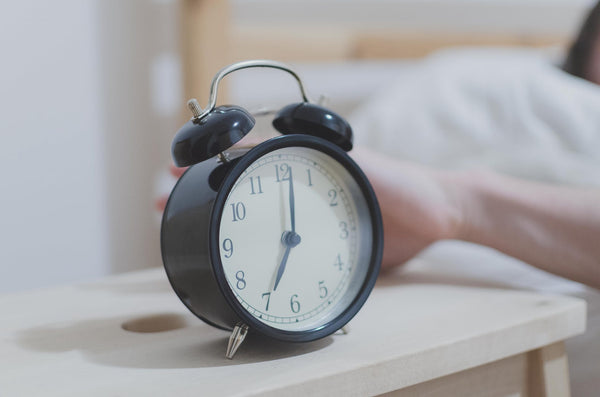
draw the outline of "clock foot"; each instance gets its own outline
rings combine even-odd
[[[349,333],[349,329],[348,326],[343,326],[345,327],[340,328],[340,331],[343,332],[341,333],[345,335]]]
[[[226,358],[232,359],[238,349],[244,340],[247,334],[248,330],[248,326],[242,323],[238,323],[234,328],[229,340],[226,353]]]

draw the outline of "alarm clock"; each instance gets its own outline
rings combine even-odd
[[[172,156],[177,167],[189,166],[172,190],[164,211],[161,229],[161,248],[165,270],[174,291],[188,309],[208,324],[232,332],[226,352],[231,359],[249,331],[282,341],[307,342],[322,338],[339,330],[359,311],[372,290],[380,268],[383,245],[382,221],[377,199],[367,178],[360,168],[345,152],[352,150],[352,129],[340,115],[308,100],[301,79],[288,65],[274,61],[260,60],[236,63],[220,70],[212,81],[208,107],[202,110],[195,99],[188,102],[194,116],[177,132],[172,145]],[[237,70],[254,67],[279,69],[293,75],[300,88],[303,101],[285,106],[275,114],[272,124],[282,135],[245,149],[232,148],[255,124],[254,116],[240,106],[216,106],[219,82],[228,74]]]

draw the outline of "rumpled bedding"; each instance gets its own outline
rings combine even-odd
[[[392,155],[430,165],[456,168],[487,167],[513,175],[554,182],[600,186],[600,87],[565,73],[538,52],[511,50],[480,49],[445,51],[432,56],[410,68],[404,68],[401,75],[352,114],[349,121],[353,127],[357,144],[369,146]]]
[[[438,53],[402,71],[394,80],[356,110],[349,119],[355,133],[355,143],[404,159],[448,169],[487,168],[518,177],[547,182],[586,186],[600,186],[600,86],[566,74],[545,53],[511,49],[454,49]],[[407,265],[415,270],[437,275],[448,280],[467,280],[471,285],[508,287],[554,293],[565,293],[584,298],[588,304],[588,328],[585,335],[567,341],[573,396],[595,396],[600,388],[600,293],[583,285],[551,275],[491,249],[457,241],[446,241],[432,245]]]

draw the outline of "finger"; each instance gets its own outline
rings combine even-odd
[[[156,210],[160,212],[163,212],[166,206],[166,204],[168,200],[168,196],[165,195],[156,200],[155,205]]]
[[[173,165],[170,165],[169,170],[171,174],[177,178],[181,177],[188,167],[177,167]]]
[[[420,238],[408,235],[398,236],[398,240],[402,242],[394,245],[389,244],[384,247],[382,262],[382,270],[389,269],[402,265],[417,255],[431,243]]]
[[[267,139],[266,137],[260,137],[253,135],[247,135],[234,145],[234,147],[252,147],[257,145]]]

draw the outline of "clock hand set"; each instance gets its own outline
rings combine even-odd
[[[273,289],[275,291],[284,273],[291,248],[297,246],[301,241],[301,237],[295,231],[295,201],[293,185],[293,179],[292,170],[290,166],[289,171],[289,202],[291,225],[291,231],[284,231],[281,238],[281,242],[286,248],[281,261],[278,267],[276,278]]]

